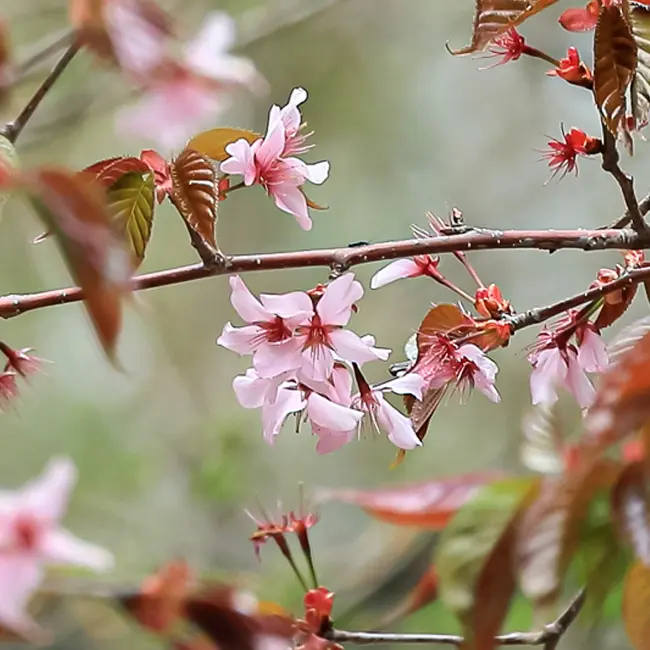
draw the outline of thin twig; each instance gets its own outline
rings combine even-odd
[[[7,123],[1,131],[6,138],[13,143],[15,142],[29,121],[40,104],[72,60],[80,47],[78,42],[74,41],[68,47],[18,116],[11,122]]]
[[[630,223],[631,219],[630,213],[628,210],[615,221],[609,225],[603,227],[603,229],[613,229],[624,228]],[[640,200],[638,204],[640,213],[643,215],[647,214],[650,210],[650,193]]]
[[[570,604],[554,622],[537,632],[515,632],[495,637],[495,644],[502,646],[544,646],[545,650],[554,650],[559,641],[579,614],[585,602],[585,591],[581,590],[574,598]],[[439,644],[461,646],[465,640],[462,636],[439,634],[400,634],[365,632],[353,632],[333,629],[327,635],[328,640],[339,643],[350,643],[360,645],[393,644]]]
[[[648,229],[635,194],[632,176],[623,171],[619,164],[620,157],[617,148],[615,139],[603,121],[603,142],[602,165],[603,170],[611,174],[617,182],[621,190],[632,227],[638,232],[643,232]]]
[[[70,45],[74,37],[75,33],[73,29],[67,29],[55,37],[48,36],[44,43],[39,43],[32,48],[32,52],[19,63],[14,66],[14,83],[21,81],[29,71]]]
[[[642,249],[650,245],[650,233],[637,233],[631,229],[546,231],[469,229],[461,234],[380,243],[350,248],[310,250],[254,255],[241,255],[230,257],[225,265],[220,257],[212,264],[193,264],[137,276],[132,282],[135,291],[178,284],[209,277],[249,272],[326,266],[341,272],[360,264],[410,257],[417,255],[447,253],[461,250],[532,249],[547,251],[573,249],[588,251],[612,249]],[[77,286],[29,294],[12,294],[0,298],[0,317],[8,318],[36,309],[83,300],[83,294]],[[593,290],[567,300],[582,304],[595,295],[602,295],[621,285],[613,283],[598,290]],[[639,281],[650,273],[648,269],[629,273],[621,282]]]

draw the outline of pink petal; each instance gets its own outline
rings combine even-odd
[[[336,451],[351,441],[354,437],[355,431],[345,432],[331,431],[312,424],[312,432],[319,437],[316,447],[317,454],[327,454]]]
[[[114,559],[111,553],[100,547],[81,540],[66,530],[58,528],[47,532],[42,540],[40,550],[45,561],[51,563],[85,567],[98,572],[104,572],[112,568],[114,564]]]
[[[371,278],[370,285],[370,289],[377,289],[388,284],[401,279],[418,277],[423,275],[421,267],[412,259],[400,259],[389,264],[381,269]]]
[[[302,363],[300,367],[300,371],[305,377],[315,381],[323,382],[328,380],[333,370],[335,358],[331,349],[324,345],[315,345],[310,347],[302,352]]]
[[[242,407],[248,409],[260,408],[266,400],[266,393],[271,380],[262,378],[252,369],[247,369],[245,375],[239,375],[234,378],[233,383],[233,387],[237,400]]]
[[[224,325],[223,333],[218,338],[216,343],[225,348],[242,355],[252,354],[263,342],[263,331],[258,325],[251,325],[237,328],[232,326],[229,322]]]
[[[284,294],[260,294],[260,300],[265,309],[272,313],[285,319],[296,318],[305,318],[310,317],[313,313],[313,304],[310,297],[304,292],[299,291],[296,291]]]
[[[422,391],[425,383],[422,377],[416,373],[411,372],[400,377],[387,382],[378,387],[383,391],[388,390],[400,395],[409,394],[421,400],[422,396]]]
[[[233,276],[230,278],[231,296],[231,303],[241,318],[247,323],[268,322],[274,320],[273,314],[270,313],[250,291],[239,276]]]
[[[340,432],[349,432],[354,430],[363,416],[362,412],[341,405],[331,401],[320,395],[312,392],[307,399],[307,414],[310,420],[320,427]]]
[[[225,150],[231,157],[223,161],[220,166],[221,173],[230,174],[243,175],[245,185],[249,186],[253,184],[257,176],[257,168],[254,161],[252,146],[248,141],[242,138],[226,146]]]
[[[72,461],[64,457],[51,459],[40,476],[24,485],[20,490],[18,495],[20,507],[41,518],[55,523],[60,520],[67,509],[70,493],[77,480],[77,471]]]
[[[271,166],[282,154],[285,144],[285,134],[284,127],[281,121],[277,120],[272,124],[268,124],[267,132],[261,144],[255,151],[255,158],[258,165],[261,169],[265,169]]]
[[[595,390],[584,371],[580,366],[575,351],[569,349],[568,366],[568,371],[564,382],[567,389],[575,398],[581,408],[586,408],[592,405],[596,394]]]
[[[320,299],[317,304],[316,310],[323,322],[328,325],[336,325],[343,326],[347,324],[351,316],[353,304],[362,298],[364,292],[362,285],[355,280],[354,273],[346,273],[328,284],[323,295]]]
[[[533,405],[542,403],[547,404],[554,404],[557,400],[557,395],[556,388],[558,384],[563,384],[567,376],[568,369],[564,358],[558,348],[554,347],[543,350],[537,355],[536,364],[531,373],[530,380],[530,385],[532,401]]]
[[[331,388],[327,395],[332,400],[344,406],[350,406],[351,402],[351,393],[353,381],[352,376],[347,367],[339,364],[335,364],[330,378]]]
[[[584,328],[582,335],[582,340],[578,350],[578,363],[585,372],[596,373],[602,372],[607,368],[609,360],[608,361],[607,347],[601,336],[589,328]]]
[[[348,330],[342,329],[338,329],[330,332],[330,339],[335,351],[340,357],[349,362],[354,362],[360,364],[376,360],[386,360],[390,354],[391,350],[372,347],[366,345],[362,339],[354,333]]]
[[[17,555],[0,555],[0,624],[13,630],[29,639],[36,640],[43,637],[44,633],[29,616],[26,610],[29,600],[40,585],[43,575],[39,562],[33,557],[27,554]]]
[[[402,449],[410,450],[422,445],[422,442],[418,439],[411,422],[409,418],[405,416],[396,409],[379,393],[374,393],[378,403],[376,411],[377,422],[386,433],[389,440],[398,447]]]
[[[494,383],[498,369],[497,364],[493,361],[479,348],[472,344],[463,344],[458,350],[458,355],[470,360],[478,367],[479,371],[489,383]]]
[[[297,222],[303,230],[308,231],[312,229],[312,222],[309,216],[307,204],[305,196],[298,187],[292,185],[287,183],[280,183],[269,187],[269,192],[274,201],[276,206],[281,210],[296,217]]]
[[[307,100],[307,93],[305,89],[301,88],[295,88],[292,91],[287,105],[282,108],[279,112],[280,116],[284,124],[287,133],[294,134],[301,125],[302,119],[298,106]]]
[[[262,410],[263,434],[267,443],[273,444],[275,436],[279,433],[285,420],[290,414],[302,411],[306,407],[306,402],[303,398],[301,391],[285,388],[280,390],[274,403],[265,403]]]
[[[253,357],[253,367],[258,372],[261,377],[268,378],[274,377],[286,372],[299,369],[303,363],[300,341],[296,339],[289,339],[276,343],[265,343],[258,348]]]

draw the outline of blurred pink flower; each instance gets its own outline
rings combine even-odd
[[[262,294],[259,300],[252,294],[239,276],[232,276],[230,280],[232,305],[243,320],[250,324],[243,327],[233,327],[230,322],[225,324],[222,334],[217,340],[218,344],[242,355],[253,354],[253,365],[265,369],[271,367],[271,371],[263,372],[264,376],[278,375],[288,370],[295,369],[293,359],[300,349],[300,344],[294,335],[297,326],[307,321],[313,312],[312,301],[305,292],[293,292],[276,296]]]
[[[7,361],[3,372],[14,371],[25,379],[30,375],[36,374],[42,370],[42,366],[45,360],[30,354],[33,348],[26,348],[19,350],[14,350],[4,343],[0,341],[0,350],[6,355]]]
[[[0,411],[5,410],[8,405],[19,395],[18,385],[16,381],[16,373],[11,370],[6,370],[0,374]]]
[[[42,565],[52,563],[86,567],[96,571],[105,571],[112,567],[113,561],[111,554],[101,548],[82,541],[60,526],[60,522],[65,512],[70,492],[76,481],[76,470],[71,461],[64,458],[57,458],[50,461],[41,475],[16,491],[0,491],[0,623],[27,637],[39,636],[37,625],[30,618],[26,611],[28,601],[41,582],[43,574]]]
[[[216,120],[218,112],[228,105],[228,91],[237,86],[249,87],[254,90],[265,86],[262,78],[248,59],[227,54],[235,42],[234,23],[226,13],[216,12],[209,16],[196,38],[186,46],[183,59],[180,63],[157,53],[154,58],[160,62],[153,68],[153,60],[147,65],[148,73],[140,81],[145,87],[145,93],[139,103],[122,111],[118,116],[118,128],[139,137],[151,138],[166,150],[180,149],[192,135]]]
[[[576,332],[576,336],[578,343],[578,363],[585,372],[592,373],[596,373],[603,372],[607,367],[609,363],[606,344],[592,323],[585,323],[578,326]]]
[[[305,230],[311,230],[312,224],[308,210],[307,200],[301,187],[308,181],[315,184],[322,184],[329,176],[329,162],[324,161],[310,165],[295,157],[284,157],[287,152],[295,153],[304,150],[304,136],[298,133],[300,114],[296,106],[307,93],[302,89],[296,89],[291,96],[295,103],[281,109],[275,105],[271,110],[266,135],[252,143],[242,139],[228,145],[226,151],[230,157],[222,162],[220,168],[223,173],[242,175],[246,186],[257,184],[261,185],[273,200],[279,209],[295,216],[300,226]]]

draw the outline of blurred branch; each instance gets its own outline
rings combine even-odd
[[[547,231],[521,230],[503,231],[463,227],[464,232],[457,234],[332,249],[310,250],[254,255],[239,255],[228,258],[225,264],[220,256],[213,264],[194,264],[141,275],[134,278],[132,287],[135,291],[178,284],[209,277],[239,273],[326,266],[339,274],[356,265],[423,255],[475,250],[520,249],[534,249],[548,251],[575,249],[587,251],[614,249],[643,249],[650,245],[650,232],[638,233],[629,229]],[[583,304],[627,285],[650,279],[650,267],[643,267],[631,271],[610,284],[578,294],[559,303],[527,312],[513,318],[513,329],[519,329],[549,319],[565,309]],[[77,287],[27,294],[12,294],[0,298],[0,317],[8,318],[36,309],[83,300],[83,292]]]
[[[14,67],[14,83],[20,82],[33,68],[39,65],[70,45],[74,36],[74,30],[67,29],[54,37],[49,36],[42,42],[37,44],[31,48],[32,52]]]
[[[545,650],[554,650],[562,637],[577,617],[584,604],[586,595],[584,588],[576,595],[571,603],[554,622],[537,632],[515,632],[495,637],[495,644],[503,646],[543,646]],[[327,635],[328,640],[338,643],[350,643],[360,645],[391,644],[436,644],[453,645],[459,647],[464,644],[465,640],[462,636],[438,634],[397,634],[366,632],[352,632],[333,629]]]
[[[77,53],[80,47],[78,41],[73,41],[69,46],[37,89],[26,105],[17,117],[12,121],[6,124],[0,132],[11,142],[15,142],[27,124],[42,101],[51,89]]]

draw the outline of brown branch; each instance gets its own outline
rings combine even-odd
[[[537,632],[515,632],[495,637],[495,644],[502,646],[544,646],[545,650],[554,650],[562,637],[577,617],[583,607],[586,595],[584,589],[577,594],[569,605],[554,622]],[[438,634],[399,634],[367,632],[352,632],[333,629],[328,633],[326,638],[336,643],[350,643],[360,645],[391,644],[442,644],[460,647],[466,641],[462,636]]]
[[[627,210],[626,219],[629,218],[633,228],[638,232],[645,232],[648,228],[636,197],[633,181],[633,177],[622,170],[619,164],[620,158],[615,139],[603,121],[602,125],[603,131],[602,169],[612,175],[619,185]]]
[[[356,265],[426,254],[436,254],[463,251],[509,249],[534,249],[546,251],[573,249],[588,251],[612,249],[641,249],[650,246],[650,232],[637,233],[629,229],[547,231],[529,230],[517,230],[505,231],[468,228],[466,232],[429,238],[405,240],[334,249],[309,250],[255,255],[239,255],[229,258],[226,265],[220,259],[209,265],[195,264],[141,275],[133,279],[133,287],[135,291],[178,284],[209,277],[239,273],[324,266],[340,273]],[[6,318],[44,307],[80,301],[84,295],[77,286],[31,294],[9,295],[0,298],[0,317]],[[613,289],[604,288],[602,294]],[[585,297],[578,305],[590,299]],[[631,273],[628,277],[638,277]],[[588,292],[580,296],[592,295]]]
[[[73,39],[75,34],[74,30],[66,29],[57,36],[54,37],[48,36],[44,43],[39,43],[31,48],[32,52],[19,63],[14,66],[14,76],[13,83],[19,83],[31,70],[70,45]]]
[[[12,121],[6,124],[1,132],[10,142],[15,143],[15,142],[29,121],[40,104],[72,60],[78,51],[80,46],[77,41],[73,41],[68,47],[17,117]]]

